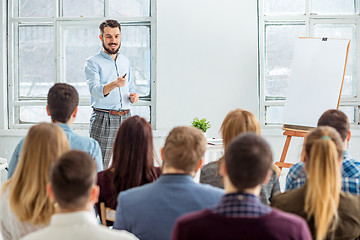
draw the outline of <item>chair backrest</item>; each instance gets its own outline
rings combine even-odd
[[[106,207],[104,202],[101,202],[100,205],[100,210],[101,220],[103,225],[107,226],[107,221],[115,222],[115,216],[116,210]]]

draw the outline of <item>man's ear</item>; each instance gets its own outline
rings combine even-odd
[[[98,185],[94,185],[91,190],[89,202],[96,204],[98,201],[99,197],[100,189]]]
[[[99,38],[102,42],[103,38],[102,33],[101,35],[100,33]]]
[[[51,183],[48,183],[46,187],[47,193],[48,196],[51,202],[56,202],[56,199],[55,199]]]
[[[350,141],[351,135],[351,131],[349,130],[346,140],[348,143]]]
[[[199,162],[198,163],[198,164],[195,169],[195,173],[201,168],[203,163],[203,159],[201,158]]]
[[[226,165],[225,162],[222,162],[220,166],[220,175],[224,177],[226,175],[227,175]]]
[[[164,147],[162,147],[160,151],[162,161],[164,162]]]
[[[46,107],[47,115],[50,116],[50,112],[47,104]]]
[[[77,105],[72,114],[72,115],[75,119],[76,118],[78,109],[78,107]]]

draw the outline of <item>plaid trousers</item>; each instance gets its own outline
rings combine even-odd
[[[107,113],[101,112],[97,112],[93,111],[90,121],[90,137],[91,137],[98,141],[102,152],[103,162],[103,166],[104,170],[108,168],[112,157],[112,153],[113,145],[118,129],[123,121],[127,119],[127,118],[131,116],[130,112],[122,116],[114,115]]]

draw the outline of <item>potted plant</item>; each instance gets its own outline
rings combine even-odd
[[[211,126],[210,122],[205,118],[201,119],[199,119],[196,117],[192,120],[191,126],[199,129],[204,133],[204,136],[206,132]]]

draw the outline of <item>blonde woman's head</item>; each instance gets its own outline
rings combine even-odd
[[[19,161],[13,176],[5,185],[5,189],[9,187],[9,200],[11,209],[16,215],[20,221],[29,222],[36,225],[48,222],[54,211],[53,205],[48,199],[46,191],[46,186],[49,181],[49,171],[51,166],[60,155],[70,150],[69,142],[63,130],[55,124],[49,123],[41,123],[31,127],[25,140],[22,149]]]
[[[259,122],[255,116],[250,112],[245,110],[239,109],[235,109],[237,110],[230,111],[225,118],[223,122],[221,127],[221,131],[223,139],[223,143],[225,148],[229,144],[231,140],[241,133],[249,132],[253,132],[259,135],[261,135],[261,131]]]

